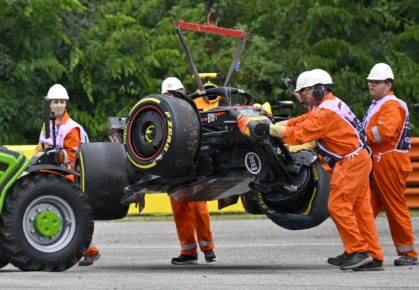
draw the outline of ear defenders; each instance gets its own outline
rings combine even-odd
[[[325,86],[322,84],[317,84],[313,86],[313,97],[318,100],[320,100],[327,94],[327,90]]]

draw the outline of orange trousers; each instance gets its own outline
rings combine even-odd
[[[374,158],[373,163],[373,168],[371,184],[372,200],[372,206],[375,217],[383,207],[386,213],[392,238],[398,254],[407,254],[413,257],[418,257],[417,253],[414,247],[414,237],[411,219],[406,199],[404,195],[406,184],[406,180],[410,171],[406,171],[402,168],[406,168],[406,162],[410,162],[407,158],[406,154],[394,152],[382,154],[380,159]]]
[[[198,245],[202,251],[213,250],[214,244],[212,234],[210,228],[210,218],[206,201],[190,202],[177,202],[174,198],[170,197],[171,205],[174,219],[178,236],[181,246],[181,254],[196,256]]]
[[[91,256],[96,254],[99,253],[99,249],[95,246],[90,246],[84,253],[83,255],[86,256]]]
[[[332,172],[330,184],[330,190],[328,202],[328,209],[331,217],[335,223],[347,254],[351,254],[356,252],[368,251],[372,257],[381,261],[384,261],[383,251],[379,244],[378,236],[371,204],[370,188],[369,183],[369,176],[372,166],[372,160],[365,149],[360,151],[358,155],[351,157],[344,158],[335,165]]]

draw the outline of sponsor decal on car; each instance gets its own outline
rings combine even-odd
[[[254,152],[248,152],[245,156],[245,164],[246,168],[251,174],[255,175],[259,174],[262,168],[262,163],[260,157]]]

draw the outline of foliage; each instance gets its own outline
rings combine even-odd
[[[41,121],[41,100],[53,83],[61,83],[68,89],[70,96],[69,110],[72,117],[85,126],[92,140],[104,140],[107,116],[127,115],[133,104],[146,95],[159,92],[162,79],[172,75],[181,78],[190,92],[196,89],[189,67],[172,24],[182,19],[189,22],[205,23],[205,1],[179,0],[122,1],[80,0],[0,0],[1,33],[0,46],[0,144],[33,144],[37,142]],[[259,102],[291,99],[291,95],[281,83],[281,77],[287,75],[295,78],[301,71],[318,67],[330,71],[334,81],[334,92],[348,103],[360,118],[370,102],[365,79],[372,65],[378,62],[387,62],[392,66],[396,76],[395,85],[396,94],[409,104],[419,103],[419,2],[415,0],[390,1],[386,0],[353,1],[343,0],[302,0],[296,1],[274,0],[257,1],[243,0],[219,0],[219,26],[247,30],[251,35],[241,59],[241,70],[233,75],[232,85],[249,90]],[[226,73],[237,44],[236,39],[185,31],[184,35],[191,51],[199,71]],[[413,133],[419,135],[419,116],[411,106]],[[297,108],[295,114],[301,113],[301,108]]]

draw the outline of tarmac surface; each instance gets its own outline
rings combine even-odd
[[[211,225],[216,245],[217,263],[206,264],[201,252],[199,256],[199,265],[191,266],[176,266],[170,264],[171,258],[178,255],[179,248],[174,222],[148,222],[126,219],[119,221],[95,222],[94,244],[100,248],[102,256],[95,264],[89,267],[80,267],[76,265],[67,271],[58,273],[38,272],[23,272],[10,265],[0,270],[0,289],[193,289],[373,289],[419,289],[419,266],[395,267],[392,261],[397,257],[389,232],[386,217],[379,217],[377,221],[380,239],[385,255],[385,270],[380,272],[356,272],[351,270],[343,271],[339,268],[325,263],[328,257],[343,253],[342,246],[333,222],[329,219],[316,228],[302,231],[291,231],[280,228],[267,219],[233,220],[214,220]],[[419,218],[413,218],[416,238],[419,236]]]

